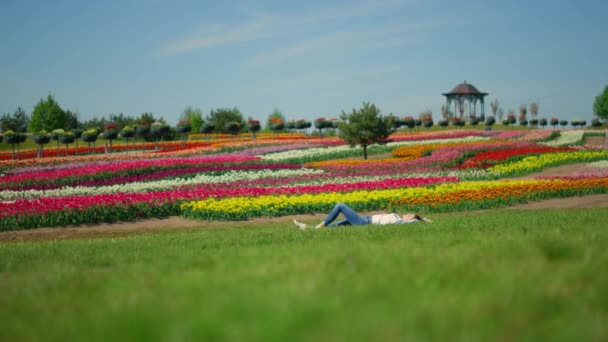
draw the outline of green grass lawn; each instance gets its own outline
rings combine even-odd
[[[372,226],[300,231],[287,222],[267,225],[228,222],[225,229],[198,229],[142,235],[121,238],[0,244],[0,341],[43,340],[47,341],[202,340],[320,341],[367,340],[606,340],[608,335],[608,210],[600,209],[528,211],[502,210],[471,213],[434,215],[435,223],[394,226]]]

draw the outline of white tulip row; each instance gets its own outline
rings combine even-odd
[[[309,180],[298,181],[282,187],[296,187],[304,185],[316,185],[339,184],[345,184],[361,182],[365,182],[382,181],[387,179],[406,178],[418,178],[441,177],[455,177],[462,181],[462,180],[481,179],[491,179],[498,178],[501,174],[494,172],[490,172],[485,170],[475,169],[470,170],[439,171],[420,173],[396,174],[369,176],[330,177],[326,177]]]
[[[598,161],[592,162],[586,165],[589,167],[606,168],[608,168],[608,160],[602,160]]]
[[[580,143],[583,139],[583,135],[586,133],[594,132],[596,131],[584,130],[570,130],[568,131],[564,131],[560,132],[561,135],[557,139],[540,143],[549,146],[555,146],[553,147],[562,146],[566,146],[575,144]]]
[[[121,193],[134,193],[156,191],[161,191],[183,186],[188,186],[204,184],[209,184],[228,183],[247,180],[256,180],[266,178],[272,178],[293,177],[310,174],[320,174],[325,172],[323,170],[303,169],[282,169],[278,170],[233,171],[218,175],[201,174],[191,178],[186,179],[178,178],[175,179],[112,185],[108,186],[90,187],[79,186],[75,187],[65,187],[57,189],[43,190],[36,190],[14,191],[8,190],[0,191],[0,200],[9,201],[19,198],[26,199],[33,199],[41,197],[59,197],[89,195]]]
[[[349,151],[354,149],[348,145],[340,145],[342,146],[337,146],[305,149],[265,154],[260,156],[262,159],[274,161],[280,161],[295,158],[301,158],[319,156],[345,151]],[[475,141],[483,141],[491,139],[486,137],[470,136],[470,137],[446,139],[420,140],[395,142],[388,143],[386,146],[392,147],[409,146],[438,143],[464,142]],[[380,146],[377,145],[372,145],[368,147],[368,151],[372,151]]]

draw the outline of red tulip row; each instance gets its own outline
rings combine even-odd
[[[128,207],[157,206],[180,203],[186,200],[230,197],[258,197],[264,195],[284,195],[347,192],[366,190],[388,189],[408,187],[418,187],[432,184],[459,181],[454,177],[435,177],[433,178],[408,178],[340,184],[316,185],[288,187],[265,187],[210,189],[206,187],[200,187],[182,190],[172,190],[143,193],[124,193],[83,196],[54,197],[40,198],[33,200],[17,200],[10,203],[0,202],[0,230],[14,229],[16,224],[22,228],[27,228],[47,226],[52,222],[56,225],[85,222],[90,222],[90,218],[81,216],[93,210],[103,211],[109,208],[118,208],[129,211]],[[169,213],[178,214],[177,210]]]

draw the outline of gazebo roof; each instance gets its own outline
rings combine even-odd
[[[446,93],[442,94],[446,96],[451,95],[470,95],[485,96],[489,94],[487,93],[483,93],[479,91],[476,87],[471,84],[468,84],[465,80],[463,83],[459,84],[455,87],[448,93]]]

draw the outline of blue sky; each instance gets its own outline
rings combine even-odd
[[[345,1],[182,1],[178,0],[66,1],[0,0],[0,113],[11,112],[21,105],[29,114],[38,100],[51,92],[64,109],[76,110],[84,120],[116,113],[136,116],[143,112],[151,112],[174,125],[185,106],[200,107],[205,114],[212,108],[237,106],[246,117],[265,120],[274,108],[280,109],[288,119],[337,117],[342,110],[349,111],[367,101],[375,103],[384,114],[415,115],[429,108],[438,119],[445,100],[442,94],[465,80],[489,94],[488,100],[497,98],[505,112],[533,101],[540,102],[540,116],[591,120],[593,99],[608,85],[608,20],[608,1],[455,1],[411,0]]]

